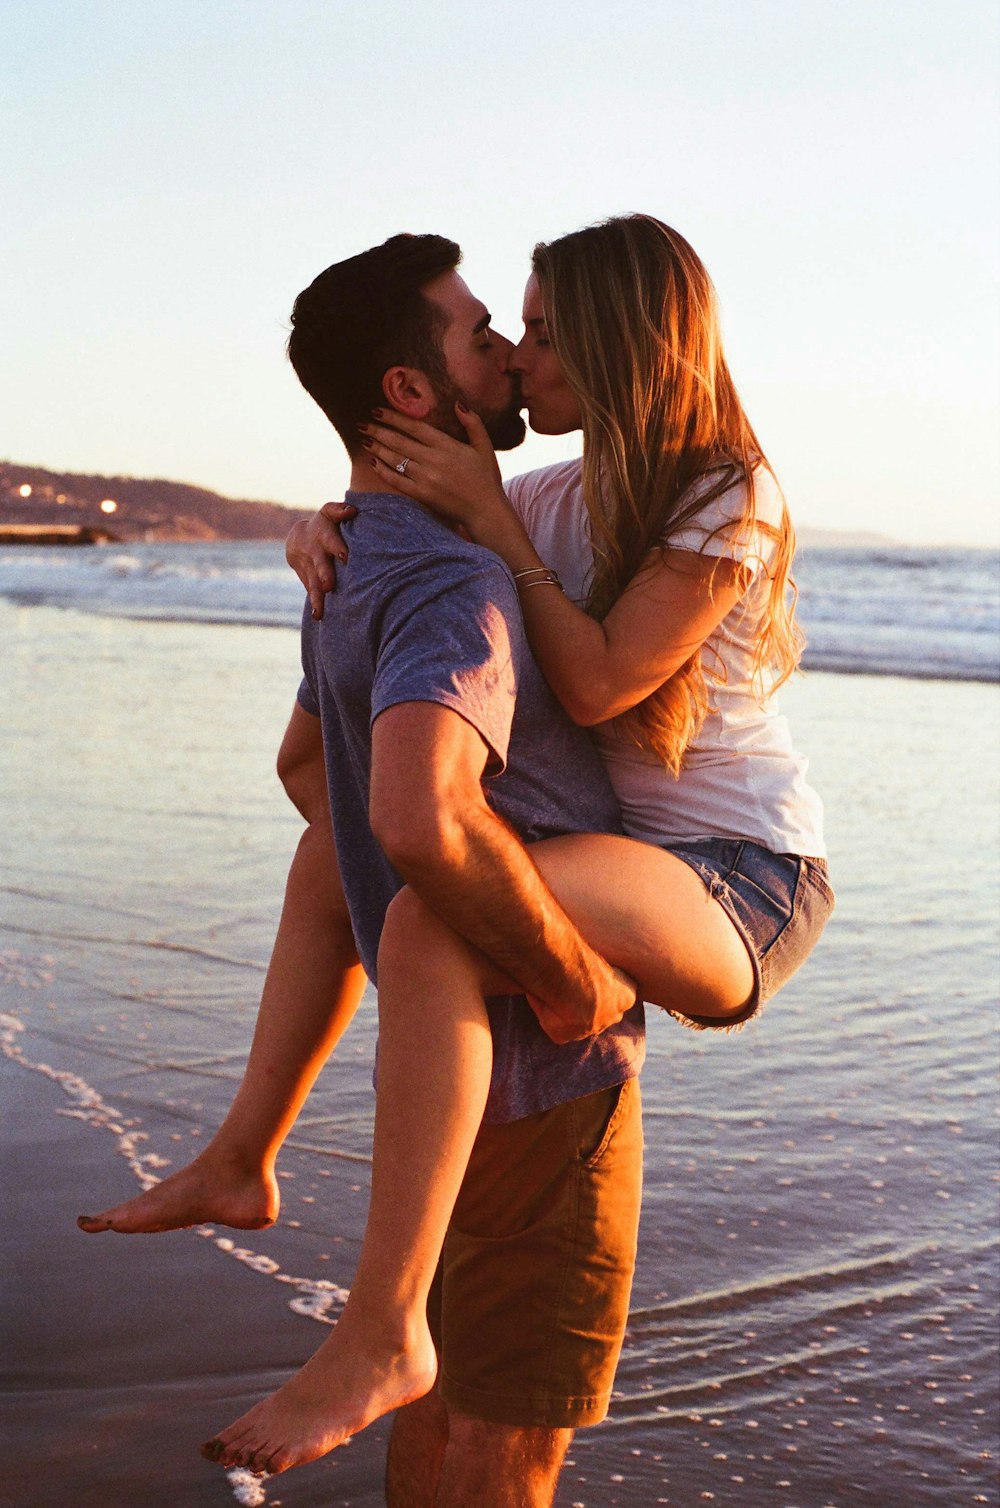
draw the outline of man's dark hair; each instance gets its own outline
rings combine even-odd
[[[299,380],[334,425],[352,456],[361,448],[356,425],[368,421],[372,408],[385,403],[381,380],[389,366],[402,365],[418,368],[438,387],[446,387],[449,379],[440,341],[446,327],[443,315],[421,292],[429,281],[458,267],[462,252],[456,243],[441,236],[400,234],[373,248],[327,268],[295,300],[291,317],[293,328],[288,343],[288,356]]]

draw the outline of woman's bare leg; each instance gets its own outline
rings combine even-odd
[[[272,1473],[311,1460],[337,1446],[380,1415],[417,1397],[434,1383],[435,1359],[426,1320],[426,1299],[489,1089],[492,1049],[483,995],[506,988],[483,958],[407,890],[390,907],[379,957],[380,1003],[379,1083],[375,1124],[372,1194],[361,1258],[349,1301],[333,1333],[300,1373],[203,1448],[210,1459]],[[578,835],[536,844],[532,854],[554,894],[587,940],[639,982],[643,999],[704,1015],[737,1013],[752,992],[753,972],[744,944],[726,914],[684,862],[649,846],[603,835]]]
[[[548,885],[571,920],[594,949],[638,981],[643,1001],[702,1017],[739,1018],[754,989],[754,972],[745,943],[721,904],[710,896],[702,880],[683,860],[651,845],[612,835],[588,834],[558,837],[533,845],[530,851]]]
[[[390,907],[379,953],[379,1074],[374,1133],[372,1185],[367,1228],[351,1295],[333,1333],[301,1371],[203,1448],[203,1454],[224,1464],[277,1473],[328,1452],[381,1415],[425,1395],[434,1383],[437,1365],[426,1317],[427,1297],[447,1227],[485,1107],[492,1069],[492,1042],[483,995],[512,987],[479,954],[409,892],[404,890]]]
[[[358,960],[337,866],[328,817],[311,823],[302,835],[289,872],[282,915],[263,990],[246,1072],[223,1124],[196,1160],[135,1198],[92,1217],[81,1216],[77,1224],[89,1234],[113,1230],[122,1233],[158,1232],[207,1222],[247,1229],[265,1228],[278,1216],[279,1194],[274,1170],[276,1157],[322,1067],[352,1018],[366,982]]]

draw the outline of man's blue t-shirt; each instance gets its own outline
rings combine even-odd
[[[418,504],[396,494],[349,494],[359,516],[343,526],[351,554],[317,624],[305,610],[302,630],[303,682],[298,696],[303,709],[321,718],[332,819],[339,864],[362,964],[373,982],[385,910],[402,883],[373,836],[368,817],[372,722],[389,707],[408,702],[430,702],[452,709],[478,730],[491,753],[483,786],[490,805],[527,842],[570,832],[621,832],[619,811],[602,765],[586,732],[573,725],[553,697],[527,647],[513,578],[499,557],[458,537]],[[524,997],[496,997],[488,1002],[494,1049],[493,1075],[485,1119],[494,1123],[513,1120],[623,1081],[639,1071],[644,1051],[643,1010],[637,1005],[618,1025],[585,1042],[558,1046],[546,1037]]]

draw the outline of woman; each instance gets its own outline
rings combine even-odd
[[[477,418],[458,406],[470,445],[397,413],[365,427],[373,467],[395,487],[446,517],[505,560],[515,575],[531,650],[573,721],[595,728],[595,737],[621,805],[625,833],[655,847],[652,854],[610,838],[564,840],[571,872],[580,856],[637,866],[631,878],[646,885],[639,906],[665,909],[664,890],[692,888],[664,851],[697,873],[728,925],[712,907],[690,935],[669,937],[671,1010],[689,1025],[734,1027],[750,1019],[801,963],[819,934],[782,908],[801,884],[810,924],[830,910],[820,805],[772,698],[796,667],[801,652],[790,574],[794,535],[779,488],[739,401],[722,352],[714,290],[701,262],[681,235],[650,217],[629,215],[536,247],[524,304],[525,335],[511,357],[534,431],[553,435],[583,428],[584,458],[514,479],[505,495],[492,449]],[[327,553],[348,557],[335,523],[309,525],[308,545],[289,554],[321,616]],[[351,507],[328,504],[329,520],[350,517]],[[635,974],[648,994],[650,960]]]
[[[531,852],[553,893],[590,943],[638,982],[640,995],[694,1025],[727,1028],[747,1021],[804,960],[833,908],[822,855],[821,809],[770,697],[796,666],[801,646],[789,601],[793,533],[780,493],[736,394],[721,349],[713,288],[699,259],[680,235],[651,217],[628,215],[537,247],[525,298],[523,339],[512,355],[533,429],[548,434],[583,429],[584,458],[516,480],[505,497],[491,447],[478,420],[458,406],[471,445],[396,415],[365,427],[372,465],[392,486],[431,507],[506,560],[518,587],[529,642],[554,692],[574,721],[592,727],[623,811],[625,836],[575,835],[535,845]],[[384,1175],[373,1199],[359,1273],[342,1321],[302,1374],[220,1436],[212,1453],[225,1464],[278,1469],[313,1458],[432,1382],[434,1363],[425,1313],[427,1293],[489,1084],[489,1055],[462,1065],[463,1133],[429,1149],[449,1194],[430,1221],[422,1187],[404,1163]],[[429,980],[463,1022],[484,1011],[482,960],[405,890],[391,906],[380,956],[380,1011],[418,1033]],[[317,523],[297,566],[320,612],[325,571],[315,564],[316,541],[346,554],[336,531]],[[391,1354],[368,1344],[351,1318],[365,1308],[394,1312],[387,1332],[403,1338]],[[420,1125],[436,1130],[450,1113],[419,1080],[409,1087],[420,1102]],[[400,1083],[387,1059],[382,1044],[381,1082]],[[405,1295],[385,1276],[396,1269],[409,1275]],[[405,1065],[405,1028],[390,1047]]]

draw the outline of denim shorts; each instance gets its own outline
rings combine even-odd
[[[682,1022],[700,1028],[730,1029],[742,1025],[760,1012],[761,1006],[787,982],[809,955],[834,909],[835,900],[824,859],[774,852],[747,839],[703,838],[664,847],[688,864],[702,879],[710,895],[722,905],[747,946],[754,972],[754,990],[741,1014],[720,1019],[676,1013]]]

